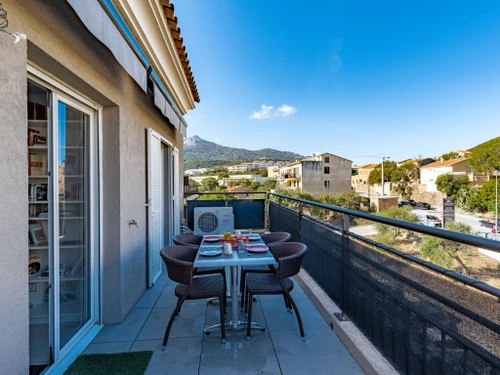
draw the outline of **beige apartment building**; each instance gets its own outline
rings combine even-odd
[[[322,193],[327,193],[334,194],[351,191],[351,173],[352,161],[330,153],[319,153],[279,168],[278,184],[277,187],[288,189],[297,189],[317,196]]]

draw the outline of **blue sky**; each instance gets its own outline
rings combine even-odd
[[[397,160],[421,156],[436,156],[451,150],[469,148],[500,134],[500,1],[382,1],[291,1],[183,0],[175,2],[175,9],[201,98],[197,108],[186,115],[189,136],[193,135],[228,146],[255,149],[270,147],[308,155],[314,152],[327,151],[352,160],[355,164],[370,163],[378,160],[363,155],[385,155]]]

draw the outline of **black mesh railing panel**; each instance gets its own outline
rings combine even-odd
[[[343,236],[339,231],[277,205],[270,204],[271,231],[287,231],[309,247],[309,251],[303,262],[303,267],[338,305],[342,308],[345,313],[392,362],[398,371],[409,374],[500,374],[500,304],[497,297],[478,290],[431,269],[379,247],[364,243],[347,235]]]
[[[309,247],[309,251],[303,262],[303,267],[318,284],[322,286],[331,299],[340,304],[341,294],[341,270],[342,262],[341,258],[343,238],[328,228],[317,224],[310,220],[304,218],[301,220],[300,241],[304,243]]]
[[[299,242],[299,214],[296,212],[286,208],[280,207],[272,202],[270,202],[269,209],[269,214],[270,230],[273,232],[283,231],[287,232],[291,234],[290,242]]]

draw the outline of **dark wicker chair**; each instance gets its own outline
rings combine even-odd
[[[278,268],[275,274],[261,274],[248,273],[246,283],[246,293],[242,297],[245,301],[245,312],[248,312],[247,340],[250,340],[251,328],[252,304],[254,295],[274,295],[283,294],[286,304],[291,304],[296,314],[300,330],[302,341],[305,341],[305,336],[301,318],[297,307],[293,299],[290,294],[294,286],[293,282],[290,278],[298,273],[301,267],[302,261],[308,249],[306,245],[298,242],[268,244],[271,250],[278,262]]]
[[[240,292],[242,295],[245,289],[245,285],[246,275],[249,273],[276,273],[275,267],[271,265],[267,267],[258,266],[250,267],[241,267]],[[267,234],[260,236],[266,245],[287,242],[289,241],[291,237],[290,233],[286,232],[276,232]],[[244,301],[242,298],[241,303],[242,310],[244,305]],[[287,309],[289,306],[287,303]]]
[[[194,270],[193,265],[197,252],[197,248],[189,246],[171,246],[161,250],[161,256],[165,263],[167,270],[170,279],[179,283],[175,289],[175,294],[178,298],[177,304],[169,321],[164,338],[162,350],[165,350],[172,325],[175,318],[180,311],[181,307],[185,300],[205,299],[214,297],[219,298],[220,305],[222,343],[225,343],[225,329],[224,316],[227,304],[225,290],[225,283],[223,278],[219,275],[208,276],[206,277],[194,278]]]
[[[192,234],[181,234],[174,237],[173,240],[174,244],[182,246],[188,246],[195,247],[198,249],[202,242],[203,236]],[[218,268],[204,268],[200,269],[194,268],[194,275],[202,275],[221,274],[224,279],[224,282],[226,282],[226,273],[224,267]]]

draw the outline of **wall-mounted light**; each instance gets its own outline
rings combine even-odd
[[[6,30],[8,26],[7,12],[3,7],[2,3],[0,1],[0,31],[7,33],[13,36],[14,40],[14,44],[20,41],[20,40],[24,40],[27,38],[26,34],[20,32],[16,32],[12,33]]]

